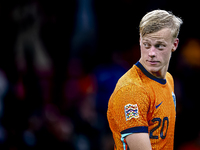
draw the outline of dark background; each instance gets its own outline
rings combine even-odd
[[[177,51],[173,53],[169,68],[169,72],[173,75],[175,84],[175,91],[177,102],[177,109],[175,139],[175,149],[183,150],[195,147],[200,149],[199,124],[199,116],[200,54],[199,6],[198,1],[150,0],[139,1],[127,0],[69,0],[65,1],[21,0],[18,1],[10,0],[0,2],[0,96],[0,149],[11,150],[33,150],[41,148],[49,149],[90,150],[112,150],[114,144],[106,117],[107,103],[118,79],[140,58],[139,41],[139,33],[138,28],[141,18],[148,12],[155,9],[164,9],[168,11],[172,11],[175,15],[181,17],[184,23],[181,27],[179,36],[180,42]]]

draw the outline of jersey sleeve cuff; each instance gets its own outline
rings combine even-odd
[[[127,136],[134,133],[148,133],[148,127],[146,126],[137,126],[139,127],[135,127],[129,128],[120,132],[121,134],[121,142],[122,140],[124,150],[127,149],[128,146],[125,139],[126,137]]]
[[[121,135],[125,136],[135,133],[148,133],[148,127],[146,126],[137,126],[139,127],[135,127],[129,128],[120,132],[121,134]]]

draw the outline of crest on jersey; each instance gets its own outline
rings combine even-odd
[[[137,104],[132,105],[134,104],[127,104],[126,106],[125,104],[124,110],[125,108],[125,113],[126,121],[127,121],[133,118],[138,118],[139,117],[138,108]]]

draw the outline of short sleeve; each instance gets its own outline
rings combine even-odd
[[[113,95],[111,99],[111,103],[109,115],[112,116],[114,123],[116,126],[118,130],[118,132],[125,134],[139,133],[142,132],[148,133],[148,120],[147,116],[149,108],[150,103],[148,95],[146,91],[141,87],[134,85],[129,85],[124,87],[123,87],[116,92],[115,95]]]

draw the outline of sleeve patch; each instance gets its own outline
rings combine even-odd
[[[138,118],[139,116],[138,108],[137,104],[132,105],[134,104],[127,104],[126,106],[125,104],[124,110],[125,108],[125,113],[126,121],[127,121],[133,118]]]

